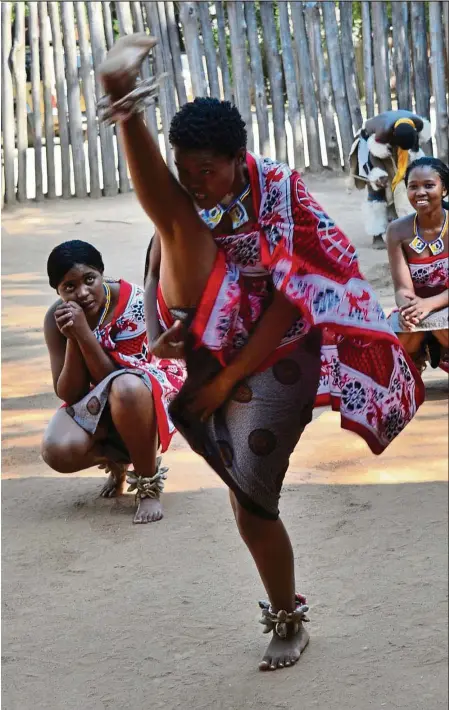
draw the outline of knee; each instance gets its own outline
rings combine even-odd
[[[124,374],[117,377],[112,382],[109,397],[109,402],[116,406],[129,408],[134,406],[137,399],[142,395],[143,389],[145,387],[140,378],[135,375],[129,374]]]
[[[75,462],[79,459],[79,452],[73,444],[63,438],[56,440],[50,435],[46,434],[41,445],[41,455],[43,460],[50,468],[59,473],[72,473],[79,470]]]

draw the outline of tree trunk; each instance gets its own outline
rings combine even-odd
[[[228,62],[226,39],[226,31],[224,7],[222,0],[216,0],[215,5],[217,21],[217,29],[219,49],[220,67],[224,99],[232,102],[233,97]],[[251,3],[245,3],[245,12],[249,4],[254,5]]]
[[[71,167],[70,144],[67,116],[68,112],[65,88],[64,57],[61,34],[61,27],[58,3],[50,2],[48,6],[50,18],[52,37],[54,70],[55,78],[59,130],[61,161],[62,189],[62,197],[68,200],[71,196]]]
[[[374,91],[373,55],[372,44],[370,2],[365,0],[361,2],[362,16],[363,52],[364,74],[365,98],[366,114],[367,118],[373,117],[375,112]]]
[[[314,48],[314,53],[316,64],[316,72],[321,118],[322,116],[327,157],[328,167],[335,170],[341,170],[342,166],[335,122],[332,89],[329,74],[329,70],[323,52],[321,36],[321,18],[318,2],[311,6],[305,10],[309,20],[310,35]]]
[[[285,112],[283,90],[283,76],[274,17],[274,10],[272,1],[266,0],[260,3],[260,9],[265,50],[265,56],[267,65],[270,85],[274,132],[276,159],[284,163],[288,163],[287,140],[285,126]]]
[[[10,205],[16,202],[14,166],[15,160],[15,149],[13,87],[11,74],[9,64],[9,57],[12,45],[11,26],[12,8],[10,2],[1,2],[1,48],[2,62],[1,107],[4,171],[4,203]]]
[[[348,168],[349,162],[349,155],[353,140],[352,121],[348,104],[345,85],[343,64],[338,35],[338,27],[333,3],[326,2],[321,5],[323,15],[330,69],[335,105],[338,122],[342,148],[344,166]]]
[[[385,33],[385,15],[386,11],[385,2],[376,0],[371,3],[373,32],[373,45],[376,50],[376,57],[374,66],[376,93],[378,108],[380,113],[391,110],[390,75],[388,61],[388,50],[387,39]]]
[[[278,7],[279,11],[280,32],[280,36],[282,52],[282,57],[288,102],[288,116],[292,131],[293,139],[294,161],[294,167],[302,172],[305,168],[304,139],[302,129],[300,105],[296,80],[295,63],[295,57],[292,45],[292,36],[290,24],[289,11],[287,3],[279,3]]]
[[[411,2],[411,23],[412,29],[413,51],[414,87],[417,113],[429,119],[430,117],[430,86],[428,68],[427,43],[426,29],[425,6],[424,2],[414,2]]]
[[[13,42],[13,46],[10,57],[10,63],[14,80],[16,100],[17,149],[18,159],[17,199],[21,202],[27,201],[27,151],[28,143],[27,120],[26,89],[25,50],[25,6],[23,2],[17,2],[15,5],[15,32]],[[4,99],[2,95],[2,106]],[[5,80],[2,79],[2,86]]]
[[[155,105],[151,104],[146,107],[144,112],[146,123],[155,141],[158,142],[158,130]],[[141,2],[132,2],[131,6],[133,18],[133,24],[135,32],[145,32],[145,25],[142,10]],[[143,79],[147,79],[153,76],[151,57],[147,57],[142,64],[141,71]]]
[[[31,80],[32,90],[33,118],[35,173],[35,178],[36,200],[40,202],[43,198],[43,175],[42,152],[42,119],[40,105],[40,68],[39,45],[38,5],[30,2],[29,7],[29,31],[31,55]]]
[[[196,3],[185,1],[180,5],[180,17],[184,32],[185,47],[187,53],[193,96],[194,97],[207,95],[207,84],[204,72],[202,60],[202,52],[199,40],[199,36],[198,17]]]
[[[106,55],[106,45],[100,4],[96,2],[88,2],[87,7],[90,31],[92,55],[95,74],[95,87],[97,103],[104,93],[99,78],[98,70]],[[117,186],[113,128],[100,121],[99,127],[101,151],[103,186],[104,196],[115,196],[118,191]]]
[[[246,27],[243,4],[241,1],[229,0],[227,3],[229,27],[231,40],[232,66],[234,94],[237,106],[246,124],[248,139],[248,149],[253,150],[253,134],[252,117],[250,95],[251,76],[249,67],[247,61],[246,38],[245,33]]]
[[[345,59],[343,64],[346,88],[354,133],[362,127],[363,121],[360,106],[360,99],[357,84],[357,78],[355,56],[352,33],[353,23],[353,3],[348,1],[339,3],[340,13],[341,44],[342,54]]]
[[[412,97],[410,93],[410,59],[409,36],[408,11],[408,2],[397,1],[392,3],[392,13],[393,39],[395,63],[396,89],[398,105],[398,109],[412,110]]]
[[[244,6],[248,40],[250,60],[252,69],[256,114],[259,143],[259,154],[267,156],[271,154],[268,115],[263,67],[259,41],[255,6],[253,2],[245,2]]]
[[[98,136],[96,109],[91,73],[90,50],[87,24],[85,2],[76,2],[75,7],[78,35],[78,40],[80,52],[82,85],[86,111],[87,129],[89,170],[90,180],[90,196],[96,199],[101,197],[101,191],[99,175]]]
[[[220,98],[220,90],[219,86],[217,62],[215,43],[214,40],[208,2],[199,2],[198,7],[205,55],[209,87],[209,95],[216,98]]]
[[[179,106],[183,105],[187,102],[187,98],[184,81],[180,47],[178,26],[176,20],[175,10],[173,2],[165,2],[165,8],[170,47],[173,63],[174,74]]]
[[[56,186],[55,163],[54,130],[52,96],[52,76],[50,40],[48,29],[48,23],[47,2],[41,0],[38,4],[39,31],[40,47],[40,58],[42,70],[42,84],[44,104],[44,124],[46,156],[47,191],[46,196],[50,199],[56,198]]]
[[[445,38],[446,56],[446,65],[448,84],[449,82],[449,2],[443,2],[443,18]]]
[[[437,153],[439,158],[446,164],[449,162],[448,139],[448,108],[446,96],[445,67],[444,47],[442,13],[442,3],[438,2],[431,2],[429,5],[429,16],[430,38],[431,55],[430,59],[433,94],[435,103],[436,123],[436,131]]]

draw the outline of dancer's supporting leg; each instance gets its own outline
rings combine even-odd
[[[160,235],[162,252],[161,271],[161,284],[167,304],[172,307],[193,307],[197,305],[214,264],[217,249],[210,233],[197,214],[192,201],[168,169],[156,145],[141,119],[134,116],[122,124],[121,133],[135,190],[141,205],[155,225]],[[233,505],[239,529],[257,565],[273,608],[291,612],[295,609],[294,592],[293,558],[290,541],[281,521],[270,521],[251,515],[234,500]],[[132,90],[141,62],[155,42],[145,34],[124,37],[114,46],[102,68],[103,84],[113,100],[118,100]],[[307,634],[302,630],[299,634],[282,639],[274,635],[262,664],[261,669],[273,669],[294,663],[307,642]]]

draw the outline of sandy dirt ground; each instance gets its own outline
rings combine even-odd
[[[266,643],[258,623],[257,600],[265,595],[254,568],[233,524],[225,488],[204,463],[177,438],[165,459],[170,468],[163,521],[149,526],[132,526],[133,498],[129,495],[113,502],[97,498],[104,474],[92,469],[77,475],[62,476],[52,473],[38,457],[42,432],[56,405],[42,333],[43,314],[54,298],[45,276],[46,257],[53,246],[71,237],[89,240],[102,251],[108,274],[140,282],[151,228],[133,195],[93,202],[72,201],[22,207],[3,213],[2,271],[3,519],[3,710],[122,710],[148,708],[171,710],[366,710],[443,710],[447,705],[447,379],[438,372],[425,373],[429,398],[414,421],[381,458],[372,457],[362,440],[340,430],[337,415],[326,412],[315,418],[292,457],[282,500],[282,513],[295,545],[298,587],[311,602],[311,642],[297,668],[266,675],[255,670]],[[363,271],[378,289],[387,310],[393,303],[385,253],[372,252],[362,232],[359,194],[346,192],[344,179],[310,179],[310,188],[357,244]]]

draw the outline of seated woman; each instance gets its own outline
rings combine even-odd
[[[389,321],[404,347],[421,372],[428,359],[434,367],[440,366],[449,373],[448,349],[449,345],[448,317],[449,291],[449,251],[448,247],[449,231],[449,203],[444,201],[449,191],[449,167],[436,158],[424,157],[415,161],[409,166],[405,178],[409,200],[416,211],[415,215],[406,216],[390,224],[387,234],[388,255],[395,291],[395,298],[398,309],[391,314]]]
[[[109,97],[105,117],[121,121],[121,133],[136,195],[158,231],[158,241],[149,256],[152,275],[160,262],[158,305],[163,328],[177,328],[176,318],[183,321],[188,379],[169,409],[175,422],[193,449],[202,455],[230,489],[231,503],[238,529],[253,558],[271,602],[262,603],[262,624],[273,635],[259,668],[271,671],[295,664],[309,640],[303,624],[307,610],[304,598],[296,594],[292,544],[279,515],[279,500],[289,458],[311,418],[317,393],[341,413],[343,426],[362,435],[375,453],[381,453],[410,421],[424,398],[421,379],[389,327],[371,286],[360,276],[354,247],[311,196],[297,172],[285,165],[250,154],[246,148],[246,127],[236,107],[212,98],[201,98],[183,106],[173,120],[170,133],[181,185],[169,170],[138,112],[146,83],[134,88],[140,65],[156,40],[143,34],[121,38],[111,50],[102,68],[102,79]],[[155,278],[149,280],[145,296],[147,314],[154,313]]]
[[[42,457],[51,468],[62,473],[72,473],[94,466],[101,466],[111,473],[100,494],[107,498],[121,493],[129,463],[133,463],[134,471],[128,475],[129,490],[136,490],[138,506],[134,523],[148,523],[162,518],[161,494],[166,471],[156,456],[159,443],[164,453],[175,430],[167,412],[168,405],[180,388],[184,379],[183,362],[147,358],[146,337],[142,288],[122,280],[105,280],[102,256],[95,247],[78,239],[58,245],[49,255],[47,266],[50,285],[57,291],[59,298],[47,312],[44,323],[44,334],[49,352],[55,392],[65,403],[53,416],[46,430],[42,445]]]

